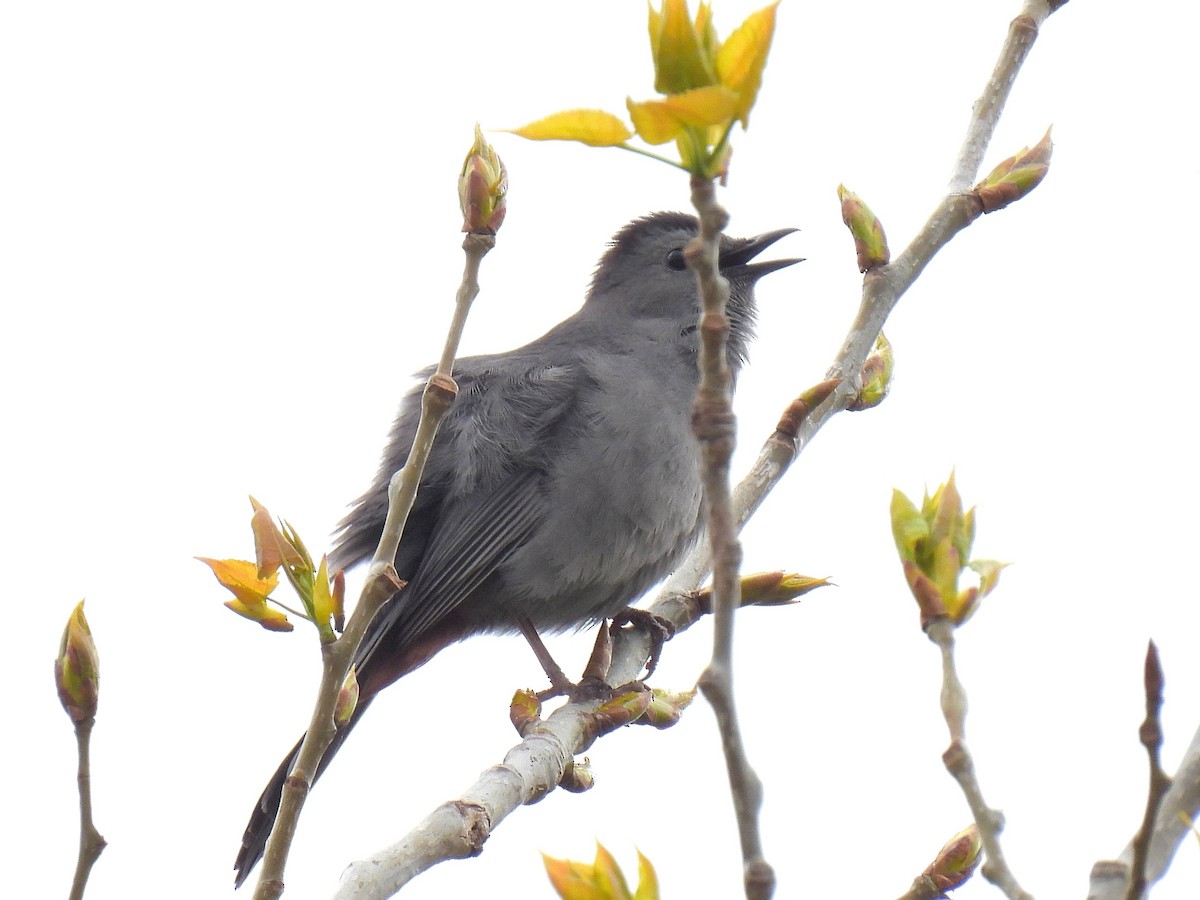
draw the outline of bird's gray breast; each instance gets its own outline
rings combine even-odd
[[[695,382],[693,358],[661,345],[630,352],[584,354],[579,361],[584,386],[577,395],[571,430],[559,436],[564,446],[551,458],[544,481],[545,515],[543,524],[501,569],[500,578],[507,586],[522,585],[520,592],[503,591],[511,614],[528,616],[539,627],[553,630],[614,614],[671,571],[692,547],[700,529],[702,493],[695,442],[690,429],[690,411]]]

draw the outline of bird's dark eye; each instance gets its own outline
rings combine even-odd
[[[688,266],[682,248],[674,248],[668,252],[665,260],[668,267],[678,271],[683,270]]]

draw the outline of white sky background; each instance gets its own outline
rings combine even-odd
[[[0,15],[0,275],[4,443],[0,525],[7,562],[5,778],[0,779],[1,894],[12,897],[65,896],[75,858],[74,738],[52,690],[51,663],[69,608],[83,595],[104,666],[94,750],[96,822],[111,844],[94,871],[89,898],[228,896],[242,825],[265,780],[305,724],[318,666],[314,635],[271,636],[224,610],[225,594],[194,556],[249,556],[248,492],[294,523],[315,551],[368,480],[409,373],[436,357],[462,266],[454,183],[474,123],[507,128],[573,105],[612,108],[652,93],[643,3],[545,3],[351,4],[7,4]],[[1006,850],[1019,879],[1038,897],[1084,897],[1091,862],[1117,854],[1142,819],[1147,766],[1137,738],[1145,641],[1158,640],[1167,676],[1165,763],[1172,769],[1200,720],[1193,417],[1197,176],[1194,123],[1198,13],[1182,2],[1142,18],[1120,3],[1076,0],[1050,19],[1020,78],[983,170],[1054,128],[1054,165],[1034,195],[958,236],[901,302],[887,329],[898,358],[893,394],[879,410],[836,417],[745,532],[746,570],[790,568],[838,582],[792,609],[751,610],[737,619],[738,688],[748,749],[767,787],[764,834],[783,897],[897,896],[969,814],[939,757],[948,740],[938,709],[939,663],[900,575],[887,520],[891,487],[917,495],[956,468],[966,502],[979,504],[978,555],[1015,561],[958,643],[971,709],[967,730],[987,799],[1007,813]],[[941,196],[968,117],[1019,2],[785,3],[751,131],[737,135],[727,203],[734,235],[800,226],[775,252],[809,259],[761,283],[760,334],[739,392],[742,472],[790,398],[822,377],[853,315],[861,284],[834,190],[843,181],[874,207],[898,253]],[[657,863],[666,898],[737,896],[741,868],[711,715],[699,701],[674,730],[624,729],[591,749],[598,786],[584,797],[559,792],[503,822],[479,859],[427,872],[404,896],[552,896],[536,851],[590,859],[596,837],[631,866],[635,844]],[[328,897],[344,864],[391,842],[515,743],[506,708],[514,688],[542,685],[537,664],[520,639],[476,639],[452,649],[380,698],[310,800],[293,853],[288,898]],[[635,214],[687,205],[686,177],[631,154],[492,135],[512,178],[509,211],[463,343],[465,353],[504,350],[532,339],[576,308],[608,236]],[[683,690],[700,672],[712,632],[706,622],[671,644],[654,683]],[[1189,839],[1157,897],[1194,897],[1200,889],[1200,847]],[[551,644],[568,671],[582,667],[591,635]],[[716,10],[722,36],[760,3],[723,0]],[[999,896],[980,882],[959,897]]]

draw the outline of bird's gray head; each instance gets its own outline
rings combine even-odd
[[[585,308],[591,307],[604,314],[621,314],[643,320],[659,320],[681,337],[693,337],[700,309],[695,276],[686,263],[683,250],[697,233],[698,223],[694,216],[676,212],[660,212],[633,221],[622,228],[615,236],[594,273]],[[746,344],[752,336],[755,315],[754,284],[764,275],[801,261],[795,258],[753,263],[755,256],[795,229],[785,228],[749,238],[735,238],[723,235],[719,255],[720,271],[730,284],[730,296],[727,309],[731,324],[729,347],[731,361],[738,365],[745,360]]]

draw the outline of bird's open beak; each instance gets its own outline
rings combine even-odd
[[[804,259],[794,258],[751,263],[753,259],[764,250],[785,236],[799,230],[794,228],[784,228],[759,235],[753,238],[731,241],[721,251],[719,257],[719,267],[723,275],[728,279],[747,280],[755,280],[771,272],[790,266]]]

